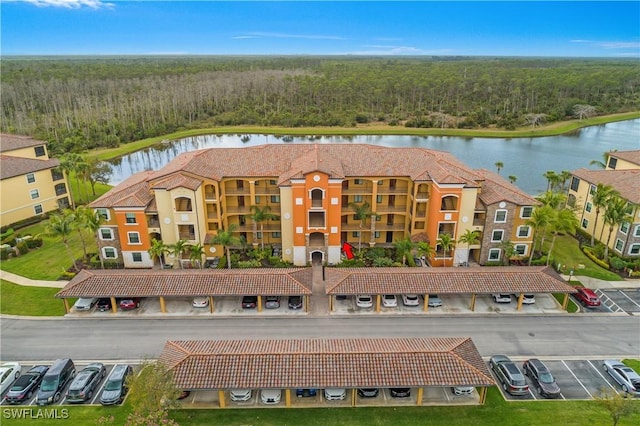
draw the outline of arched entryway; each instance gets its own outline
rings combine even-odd
[[[321,251],[313,251],[311,254],[311,260],[312,266],[315,266],[322,265],[324,260],[324,253]]]

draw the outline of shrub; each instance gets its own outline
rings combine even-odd
[[[41,247],[43,245],[43,241],[42,238],[32,238],[34,239],[30,239],[26,240],[27,247],[30,249],[33,249]]]
[[[490,262],[486,262],[483,266],[503,266],[503,263],[500,261],[488,261]]]
[[[262,264],[260,260],[254,259],[250,259],[252,260],[243,261],[239,261],[237,262],[238,268],[244,269],[253,268],[258,268],[262,266]]]
[[[541,266],[546,265],[546,258],[544,257],[540,257],[542,258],[533,259],[531,263],[532,266]],[[550,264],[553,264],[553,262],[550,262]]]
[[[582,250],[586,256],[598,265],[606,269],[609,269],[609,264],[603,260],[602,260],[597,257],[596,256],[594,252],[598,247],[592,249],[588,247],[583,247]]]
[[[28,253],[29,252],[29,248],[26,242],[24,241],[19,242],[16,247],[17,248],[20,255],[24,255]]]
[[[3,249],[1,250],[0,251],[0,260],[8,260],[10,256],[11,250],[12,249]]]
[[[226,256],[222,256],[219,261],[217,268],[218,269],[223,269],[227,267],[227,261]]]
[[[346,259],[336,265],[336,267],[364,267],[366,263],[362,260],[353,258],[355,259]]]
[[[62,273],[58,279],[59,280],[63,280],[68,281],[72,279],[76,276],[76,274],[72,272],[68,272],[66,271]]]
[[[612,269],[619,271],[624,270],[627,266],[627,262],[620,258],[616,256],[613,256],[609,258],[609,263]]]
[[[395,262],[391,259],[386,257],[378,257],[380,258],[375,258],[373,261],[373,266],[378,267],[389,267],[394,266]]]

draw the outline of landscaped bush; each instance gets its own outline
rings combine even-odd
[[[8,248],[0,250],[0,260],[8,260],[12,252],[12,250]]]
[[[33,238],[25,241],[29,249],[33,249],[41,247],[43,245],[43,241],[42,238]]]
[[[336,265],[336,267],[362,267],[366,266],[364,261],[365,260],[353,258],[355,259],[346,259]]]
[[[594,253],[597,248],[592,249],[588,247],[583,247],[582,250],[587,257],[595,263],[600,266],[606,269],[609,269],[610,267],[608,263],[598,258]]]
[[[541,258],[534,259],[532,260],[531,265],[534,266],[541,266],[546,265],[547,262],[546,257],[539,257]],[[549,263],[552,264],[552,262]]]
[[[242,261],[238,261],[237,264],[238,268],[242,269],[253,268],[258,268],[262,266],[262,262],[260,260],[254,259],[250,259],[252,260]]]
[[[617,271],[621,271],[625,269],[628,265],[626,261],[616,256],[611,256],[609,259],[609,263],[612,269]]]
[[[24,241],[22,241],[16,245],[16,249],[17,248],[20,255],[24,255],[28,253],[29,252],[29,248],[26,242]]]
[[[76,276],[76,273],[66,271],[62,273],[58,279],[59,280],[63,280],[68,281],[72,279]]]
[[[395,262],[391,259],[386,257],[381,257],[373,260],[373,266],[378,267],[390,267],[394,266]]]

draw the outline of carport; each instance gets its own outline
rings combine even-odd
[[[484,404],[487,387],[496,384],[470,337],[450,338],[389,338],[367,339],[302,339],[280,340],[205,340],[167,341],[159,359],[173,371],[174,380],[179,387],[186,390],[218,391],[217,406],[222,409],[228,406],[225,391],[233,389],[277,389],[284,390],[284,405],[291,408],[291,390],[304,389],[344,388],[348,390],[347,400],[351,406],[357,406],[357,388],[384,388],[403,387],[418,388],[416,405],[422,405],[424,389],[460,386],[470,386],[478,389],[479,403]]]
[[[305,300],[304,311],[308,312],[312,283],[312,268],[257,268],[255,269],[218,270],[81,270],[55,297],[63,299],[65,310],[69,314],[70,308],[67,299],[79,297],[111,298],[112,312],[116,312],[116,298],[129,297],[159,298],[161,312],[166,313],[166,297],[189,297],[204,296],[209,297],[209,312],[214,313],[214,301],[215,297],[254,295],[258,296],[257,310],[262,311],[262,298],[269,295],[303,295]]]
[[[385,294],[423,294],[427,300],[429,294],[471,294],[470,310],[474,312],[477,294],[505,293],[518,295],[517,311],[521,311],[524,294],[535,293],[564,293],[562,305],[565,310],[569,299],[568,294],[576,292],[574,288],[566,283],[551,267],[541,266],[528,267],[514,266],[512,267],[461,267],[439,268],[326,268],[325,273],[326,293],[329,297],[330,312],[334,311],[335,295],[347,295],[370,294],[376,296],[375,310],[380,313],[381,297]],[[424,311],[428,311],[428,304],[424,303]]]

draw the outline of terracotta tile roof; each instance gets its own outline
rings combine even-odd
[[[0,152],[6,152],[29,147],[42,145],[48,143],[45,141],[37,140],[29,136],[10,134],[4,133],[0,133]]]
[[[160,189],[171,190],[180,187],[186,188],[195,191],[202,183],[201,179],[198,179],[179,173],[170,176],[162,180],[156,181],[152,184],[152,189]]]
[[[491,171],[484,169],[475,170],[484,180],[479,198],[486,205],[491,205],[503,201],[511,202],[517,205],[534,206],[540,205],[541,203],[509,182],[501,176]]]
[[[596,185],[600,183],[611,186],[619,192],[623,198],[635,204],[640,204],[640,169],[632,170],[590,170],[582,168],[572,172],[573,175],[592,184]]]
[[[312,275],[312,268],[292,268],[288,269],[268,268],[259,269],[215,270],[206,269],[200,270],[165,270],[161,271],[143,270],[82,270],[55,296],[60,298],[73,297],[111,297],[205,296],[276,295],[311,295]]]
[[[423,268],[329,268],[325,269],[326,293],[332,295],[343,294],[347,295],[362,294],[445,294],[538,293],[575,293],[573,287],[569,286],[551,267],[539,266],[529,267],[479,267]]]
[[[58,167],[60,163],[58,159],[51,159],[43,160],[28,158],[17,157],[6,155],[0,155],[0,179],[7,179],[23,175],[30,173],[53,168]]]
[[[614,151],[607,153],[611,157],[619,158],[621,159],[635,164],[640,166],[640,150],[633,150],[631,151]]]
[[[150,190],[148,180],[153,177],[155,172],[151,171],[144,171],[135,174],[126,179],[108,192],[89,204],[90,207],[95,208],[133,207],[147,207],[154,198],[153,194]]]
[[[495,382],[471,339],[464,337],[449,338],[406,338],[251,340],[168,341],[159,359],[173,371],[175,381],[182,389],[232,389],[243,388],[256,389],[271,388],[282,389],[335,387],[350,388],[438,386],[493,386]]]

